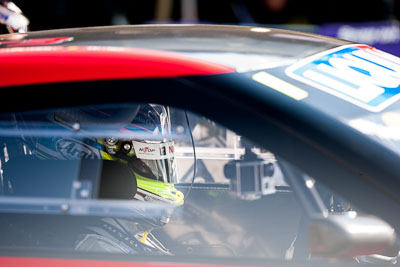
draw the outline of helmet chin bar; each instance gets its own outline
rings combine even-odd
[[[138,188],[135,197],[135,199],[143,201],[150,201],[148,202],[155,201],[160,201],[169,204],[174,205],[174,203],[173,201],[159,196],[155,194],[149,192],[140,188]]]
[[[134,207],[134,211],[141,215],[142,217],[139,223],[144,224],[145,228],[157,228],[162,227],[168,223],[169,223],[172,212],[175,206],[172,201],[158,196],[154,194],[148,192],[139,188],[138,189],[134,199],[140,200],[139,204],[144,202],[141,201],[158,203],[162,202],[163,206],[163,211],[160,213],[160,209],[159,212],[156,216],[149,216],[144,207],[140,204]],[[171,205],[165,205],[169,203]]]

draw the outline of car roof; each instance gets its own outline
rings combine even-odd
[[[195,25],[175,24],[171,25],[157,24],[142,25],[114,26],[97,27],[76,28],[30,32],[23,36],[25,40],[33,38],[73,37],[69,40],[68,45],[88,45],[145,48],[159,50],[201,52],[209,51],[218,52],[229,52],[279,55],[283,57],[302,57],[330,48],[350,43],[346,41],[324,36],[287,30],[258,27],[217,25]]]
[[[54,30],[31,32],[24,34],[4,35],[0,36],[0,47],[23,47],[43,45],[80,46],[94,46],[136,48],[178,52],[182,54],[187,54],[199,60],[207,60],[211,62],[223,64],[232,67],[241,72],[292,63],[298,60],[325,50],[350,43],[342,40],[317,35],[286,30],[244,26],[194,25],[183,25],[179,24],[169,25],[151,25],[91,27]]]
[[[300,102],[313,106],[320,112],[328,113],[334,117],[350,121],[370,115],[369,110],[340,97],[335,94],[327,94],[314,86],[293,78],[294,74],[288,75],[287,68],[316,55],[339,48],[354,45],[347,41],[314,34],[260,27],[219,25],[149,24],[140,25],[93,27],[40,31],[0,36],[0,47],[1,57],[8,62],[2,65],[3,79],[0,86],[18,85],[45,82],[71,81],[160,77],[175,77],[193,75],[207,75],[237,72],[245,74],[252,78],[256,71],[268,70],[269,73],[295,87],[302,88],[301,93],[308,96]],[[119,62],[111,64],[106,60],[100,65],[85,58],[84,53],[88,54],[101,60],[113,58],[119,58]],[[51,76],[37,66],[54,71]],[[146,71],[137,72],[143,65],[147,66]],[[19,73],[26,73],[24,79],[18,79]],[[181,69],[175,68],[171,69],[171,65],[179,65]],[[70,68],[63,67],[68,60]],[[136,67],[127,71],[127,65]],[[103,47],[97,51],[92,47]],[[45,63],[43,55],[49,60]],[[71,71],[78,74],[71,76]],[[69,49],[56,48],[61,46]],[[91,72],[83,71],[90,68]],[[117,47],[122,51],[116,52]],[[123,57],[121,53],[129,56]],[[52,51],[49,47],[54,47]]]

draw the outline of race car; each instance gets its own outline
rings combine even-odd
[[[357,265],[363,263],[396,264],[400,245],[396,233],[400,228],[399,133],[400,123],[400,59],[366,45],[311,34],[259,27],[202,25],[141,25],[80,28],[0,35],[1,85],[4,103],[0,107],[1,174],[0,193],[0,263],[5,266],[47,265],[132,266],[166,266],[172,263],[187,266],[253,266],[262,264],[268,266]]]

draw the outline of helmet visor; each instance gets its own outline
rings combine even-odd
[[[177,183],[177,175],[175,158],[174,145],[172,141],[168,142],[164,142],[150,143],[146,142],[132,141],[135,154],[134,160],[131,162],[133,169],[137,174],[146,178],[155,180],[160,181],[166,183]]]

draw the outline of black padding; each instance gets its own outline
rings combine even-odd
[[[103,162],[99,193],[99,198],[108,199],[133,199],[137,191],[137,183],[135,175],[131,169],[127,165],[120,162],[107,160]]]

